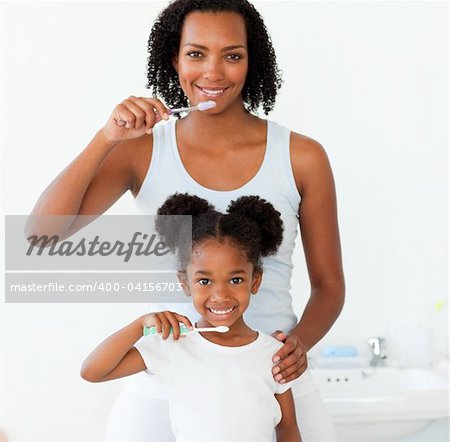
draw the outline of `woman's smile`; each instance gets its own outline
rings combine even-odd
[[[203,87],[195,84],[195,88],[198,89],[200,96],[200,101],[205,98],[212,99],[218,99],[223,96],[226,91],[229,87]]]

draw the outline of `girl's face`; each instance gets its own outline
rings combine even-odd
[[[247,37],[244,19],[238,14],[234,12],[191,12],[185,18],[181,35],[179,51],[173,61],[173,65],[178,74],[181,87],[188,98],[191,105],[195,105],[202,101],[214,100],[217,106],[205,112],[216,114],[234,105],[243,109],[242,97],[241,93],[244,85],[248,69]]]
[[[256,293],[260,285],[262,277],[262,272],[255,272],[253,264],[249,262],[241,250],[232,245],[228,241],[221,243],[215,240],[206,240],[194,248],[191,260],[186,269],[186,273],[181,280],[186,294],[192,296],[193,305],[203,318],[201,326],[213,326],[224,325],[230,327],[244,324],[242,315],[249,305],[251,293]]]

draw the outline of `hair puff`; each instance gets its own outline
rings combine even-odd
[[[262,256],[268,256],[276,253],[282,241],[283,235],[283,223],[279,212],[274,208],[272,204],[263,199],[258,196],[243,196],[231,202],[226,211],[231,215],[234,215],[252,220],[260,229],[260,250]]]
[[[187,194],[175,193],[166,200],[162,206],[158,209],[155,224],[155,228],[163,241],[173,253],[178,246],[179,249],[181,240],[191,240],[191,218],[186,216],[189,215],[193,217],[210,212],[215,212],[214,207],[205,200],[201,198]],[[189,238],[185,237],[189,234]]]
[[[231,202],[225,214],[219,212],[207,201],[201,198],[187,194],[176,193],[168,198],[158,210],[155,225],[156,229],[162,240],[172,252],[177,252],[181,268],[184,271],[191,258],[192,249],[208,239],[214,239],[220,242],[228,241],[243,252],[256,270],[261,270],[261,258],[276,253],[282,240],[283,224],[280,214],[269,202],[257,196],[245,196]],[[173,215],[191,215],[191,217],[175,216]]]

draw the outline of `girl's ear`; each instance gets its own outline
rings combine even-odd
[[[191,293],[186,273],[187,272],[179,271],[177,273],[177,278],[180,283],[181,283],[183,292],[184,292],[186,296],[191,296]]]
[[[263,271],[261,270],[255,270],[253,274],[253,279],[252,283],[251,292],[252,294],[256,294],[258,291],[262,281]]]

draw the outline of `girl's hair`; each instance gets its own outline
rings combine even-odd
[[[178,75],[172,64],[173,58],[178,54],[182,28],[185,18],[188,13],[196,11],[213,12],[235,12],[242,16],[245,22],[249,57],[249,64],[247,76],[242,92],[243,100],[248,111],[256,111],[261,105],[266,115],[273,109],[277,92],[282,82],[270,36],[260,15],[253,5],[246,0],[174,0],[160,14],[154,24],[148,42],[147,88],[152,88],[152,94],[162,96],[165,101],[175,107],[183,107],[188,105],[188,101],[180,86]]]
[[[225,214],[220,213],[209,203],[204,199],[184,193],[185,194],[176,193],[170,196],[158,210],[155,224],[156,230],[165,244],[173,253],[177,252],[181,268],[184,272],[190,260],[193,249],[205,240],[212,239],[222,242],[228,240],[235,246],[243,251],[256,270],[261,270],[261,258],[276,253],[282,241],[283,225],[280,214],[270,203],[257,196],[243,196],[230,203]],[[190,217],[182,216],[165,216],[168,215],[192,215],[192,228]]]

